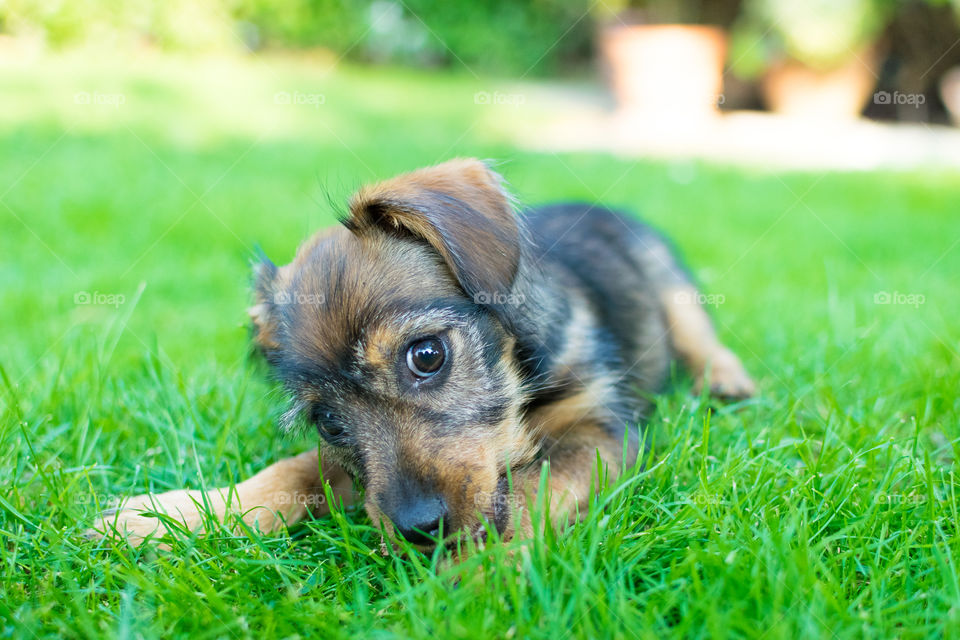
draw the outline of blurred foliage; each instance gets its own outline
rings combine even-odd
[[[728,28],[740,11],[743,0],[605,0],[595,5],[595,12],[602,20],[644,23],[685,23],[719,25]]]
[[[342,55],[351,51],[359,43],[363,42],[370,27],[368,17],[370,3],[365,0],[237,0],[232,14],[239,22],[239,32],[246,46],[253,48],[264,46],[295,47],[323,46]]]
[[[358,61],[396,63],[427,67],[464,68],[474,74],[549,75],[586,68],[593,60],[593,42],[598,26],[613,22],[642,23],[684,22],[714,24],[732,28],[730,59],[737,74],[749,78],[761,74],[772,62],[791,58],[819,68],[828,68],[875,42],[890,24],[918,6],[951,7],[960,15],[960,0],[611,0],[594,4],[587,0],[487,0],[479,3],[462,0],[123,0],[0,0],[0,33],[30,39],[50,48],[96,47],[120,50],[147,46],[176,51],[238,51],[264,49],[328,49],[334,56]],[[933,45],[947,48],[953,41]]]
[[[434,54],[461,59],[465,64],[502,72],[543,73],[557,70],[590,58],[593,29],[589,3],[584,0],[491,0],[485,2],[452,2],[448,0],[406,0],[405,6],[414,14],[423,18],[422,25],[439,35],[441,47],[434,50]]]
[[[731,58],[736,61],[736,71],[745,76],[753,76],[763,71],[773,59],[786,58],[802,62],[811,67],[826,69],[844,62],[854,55],[873,44],[889,23],[896,7],[896,0],[764,0],[746,0],[741,18],[733,30]]]
[[[231,47],[235,39],[232,21],[228,16],[233,8],[230,0],[125,0],[121,2],[108,2],[104,0],[0,0],[0,33],[36,39],[53,48],[83,45],[118,49],[150,43],[165,49],[188,50],[211,50]]]
[[[133,0],[117,3],[95,0],[0,0],[0,32],[36,39],[53,48],[72,46],[117,47],[145,45],[171,50],[204,50],[323,47],[340,56],[359,60],[468,67],[473,72],[542,75],[590,61],[593,24],[587,0],[493,0],[481,3],[420,0]]]

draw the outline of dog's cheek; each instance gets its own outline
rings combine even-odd
[[[444,461],[436,465],[455,527],[477,534],[482,530],[483,520],[495,526],[502,532],[511,510],[507,503],[512,499],[507,493],[506,469],[507,463],[514,469],[526,465],[535,455],[535,446],[527,433],[521,438],[518,433],[522,426],[517,419],[508,418],[500,423],[494,430],[484,429],[483,435],[468,439],[461,437],[455,442],[445,444],[432,459]]]

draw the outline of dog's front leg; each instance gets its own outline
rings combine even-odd
[[[700,301],[704,297],[691,284],[678,287],[665,289],[661,294],[661,303],[670,328],[669,332],[672,345],[678,356],[694,377],[695,381],[694,392],[699,393],[709,377],[709,390],[712,395],[732,400],[743,399],[755,394],[755,385],[740,360],[733,351],[719,341],[709,316]]]
[[[246,523],[269,533],[299,521],[310,511],[315,515],[326,515],[329,511],[321,476],[321,463],[323,481],[330,484],[334,497],[348,504],[354,500],[352,480],[340,466],[326,460],[319,461],[318,449],[279,461],[233,487],[208,490],[178,490],[157,494],[144,494],[125,501],[118,507],[100,515],[95,531],[100,534],[109,534],[115,530],[125,535],[132,544],[139,545],[149,535],[160,536],[168,530],[161,519],[148,514],[155,512],[164,513],[190,530],[200,530],[208,513],[222,523],[229,512],[239,514]]]

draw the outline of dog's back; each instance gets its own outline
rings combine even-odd
[[[526,287],[542,300],[539,307],[543,309],[536,322],[542,345],[532,356],[538,366],[532,367],[534,380],[530,424],[546,424],[556,420],[558,402],[567,404],[565,423],[581,412],[583,418],[602,424],[611,435],[622,440],[626,428],[633,443],[638,442],[636,426],[650,411],[650,396],[664,387],[673,354],[662,302],[663,292],[672,286],[689,286],[687,277],[662,238],[648,227],[609,209],[583,204],[563,204],[540,207],[527,212],[523,219],[529,237],[526,276],[535,283]],[[551,416],[538,416],[541,407],[549,407]]]

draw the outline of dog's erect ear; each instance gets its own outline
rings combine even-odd
[[[439,165],[418,170],[362,189],[350,201],[350,219],[344,223],[355,233],[371,227],[407,232],[426,241],[440,254],[465,292],[476,300],[483,302],[508,293],[516,277],[520,261],[520,241],[518,224],[500,177],[478,159],[455,159]]]
[[[253,324],[255,343],[265,352],[279,349],[280,345],[277,339],[277,331],[275,287],[279,270],[266,256],[261,256],[254,266],[254,304],[248,308],[248,313]]]

